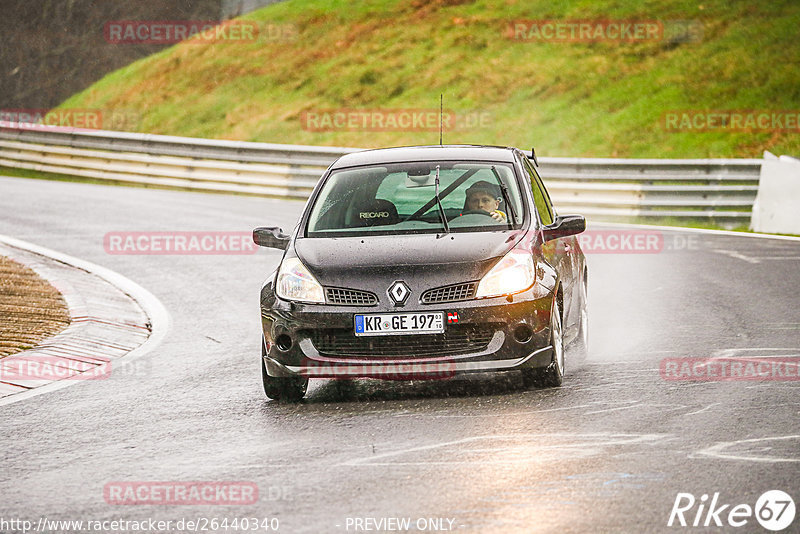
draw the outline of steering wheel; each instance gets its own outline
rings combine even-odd
[[[491,213],[487,212],[483,210],[465,210],[461,212],[461,216],[466,215],[477,214],[487,216],[493,218]]]

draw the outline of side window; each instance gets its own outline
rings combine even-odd
[[[533,194],[536,207],[543,225],[549,225],[553,223],[554,218],[552,205],[549,197],[537,173],[527,158],[523,157],[523,165],[528,173],[531,184]]]

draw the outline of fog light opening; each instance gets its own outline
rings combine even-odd
[[[292,347],[293,343],[292,339],[289,335],[285,334],[281,334],[276,338],[275,343],[278,348],[282,351],[288,351]]]
[[[533,332],[532,328],[526,324],[519,324],[514,330],[514,337],[516,341],[523,344],[528,342],[532,339]]]

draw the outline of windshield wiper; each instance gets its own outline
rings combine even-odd
[[[446,234],[450,233],[449,227],[444,209],[441,202],[439,191],[440,180],[439,177],[440,166],[438,164],[436,168],[435,187],[435,197],[438,207],[438,211]]]
[[[509,212],[509,216],[507,219],[509,229],[513,229],[512,220],[516,223],[516,217],[509,197],[508,188],[501,179],[497,171],[495,166],[493,165],[491,169],[494,175],[497,180],[503,196],[507,208]]]

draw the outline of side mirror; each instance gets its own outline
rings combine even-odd
[[[563,216],[557,216],[554,222],[543,229],[543,241],[545,242],[559,238],[579,234],[586,230],[586,221],[584,217],[580,215],[565,215]]]
[[[290,236],[283,233],[283,229],[276,227],[258,227],[253,230],[253,241],[260,246],[278,249],[285,250],[289,244]]]

